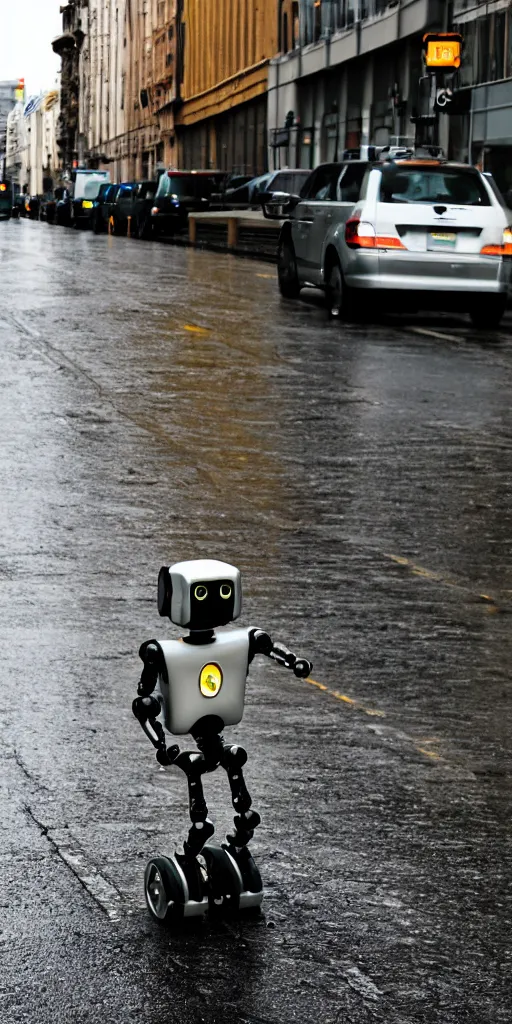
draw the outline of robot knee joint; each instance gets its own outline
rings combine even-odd
[[[230,770],[243,767],[247,761],[247,752],[241,747],[234,745],[225,749],[225,759],[226,767]]]

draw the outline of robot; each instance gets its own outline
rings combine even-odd
[[[222,733],[225,727],[239,723],[243,716],[246,680],[250,664],[258,653],[293,671],[301,679],[311,673],[312,664],[273,641],[266,631],[256,628],[223,628],[240,616],[242,599],[240,571],[232,565],[216,560],[192,560],[161,567],[158,580],[158,614],[190,632],[182,638],[142,643],[139,653],[144,665],[132,711],[156,750],[156,757],[161,766],[177,765],[187,777],[191,825],[182,853],[152,858],[146,867],[144,885],[147,905],[152,918],[161,924],[176,925],[205,915],[248,910],[259,913],[263,892],[261,876],[248,847],[261,818],[254,808],[242,774],[248,756],[241,746],[225,743]],[[221,766],[227,773],[235,815],[233,831],[222,845],[212,841],[214,829],[203,794],[202,775],[216,771]],[[194,751],[181,751],[177,743],[167,747],[166,730],[174,736],[191,734],[198,748]]]

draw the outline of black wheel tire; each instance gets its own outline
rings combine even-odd
[[[487,329],[492,330],[498,328],[505,312],[507,303],[506,298],[498,297],[480,299],[478,306],[474,306],[470,311],[470,316],[473,326],[479,329]]]
[[[100,217],[98,215],[94,215],[92,222],[92,229],[94,234],[100,234],[102,230],[102,226]]]
[[[283,240],[279,242],[277,262],[278,266],[278,283],[280,292],[283,297],[290,299],[298,299],[300,292],[300,285],[297,272],[296,256],[293,244],[290,240]]]
[[[144,887],[146,902],[149,911],[153,919],[160,925],[178,924],[183,921],[185,896],[182,880],[176,866],[170,858],[158,857],[149,861],[146,868],[144,880]]]
[[[349,320],[354,318],[352,297],[345,283],[339,260],[335,259],[330,265],[326,274],[326,299],[328,314],[331,319],[338,320]]]
[[[207,867],[208,877],[208,889],[209,911],[211,915],[216,916],[236,913],[239,908],[239,898],[242,891],[240,873],[233,860],[225,848],[214,843],[208,843],[203,848],[202,853]]]

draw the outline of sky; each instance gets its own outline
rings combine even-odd
[[[66,0],[0,0],[0,80],[12,80],[24,77],[26,82],[26,97],[54,87],[61,60],[52,52],[51,41],[60,33],[62,26],[62,17],[59,12],[60,7]]]

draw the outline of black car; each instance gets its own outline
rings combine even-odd
[[[157,181],[153,180],[151,181],[143,181],[138,184],[133,194],[132,201],[132,236],[143,239],[152,237],[151,210],[153,206],[158,185]]]
[[[197,170],[199,171],[169,171],[161,175],[150,213],[153,235],[170,234],[182,230],[186,227],[189,212],[203,211],[209,208],[212,193],[219,190],[226,176],[225,172]]]
[[[117,194],[121,186],[114,183],[102,183],[97,195],[93,201],[93,206],[90,212],[90,221],[93,232],[97,234],[107,231],[109,222],[113,214],[114,205]]]
[[[121,185],[116,197],[113,209],[114,234],[127,234],[129,227],[131,236],[142,238],[151,236],[151,212],[157,187],[157,182],[154,180],[131,183],[126,183]]]
[[[55,190],[56,202],[54,223],[61,226],[70,226],[72,213],[71,206],[71,198],[69,190],[64,187]]]

